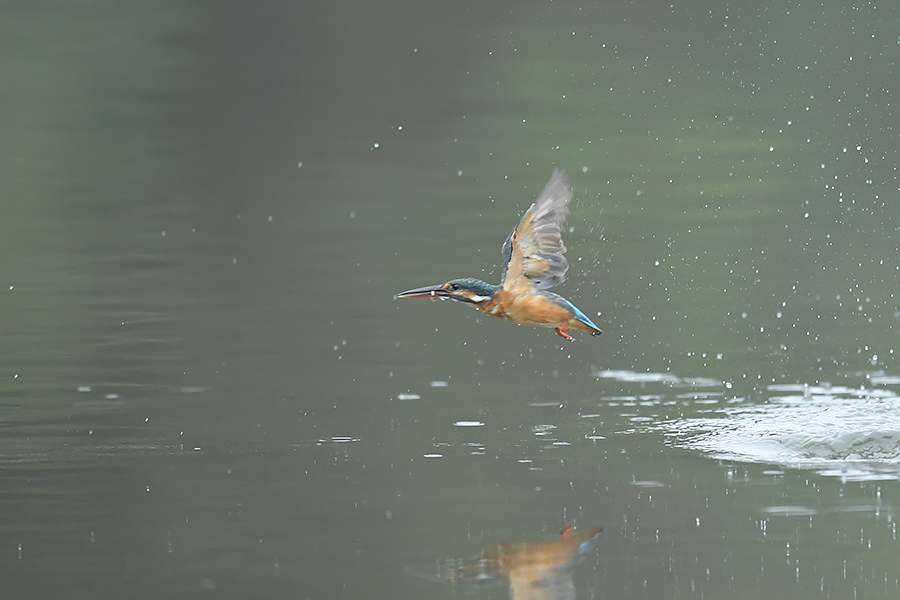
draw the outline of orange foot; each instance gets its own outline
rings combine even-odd
[[[565,338],[570,341],[574,341],[573,337],[569,335],[565,327],[563,326],[559,326],[555,328],[556,333],[560,336]]]

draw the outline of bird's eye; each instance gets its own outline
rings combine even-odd
[[[460,285],[454,282],[452,282],[448,284],[448,289],[451,291],[458,291]]]

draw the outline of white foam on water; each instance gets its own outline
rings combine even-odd
[[[750,403],[730,404],[714,409],[708,417],[673,420],[663,425],[674,446],[701,451],[719,459],[771,464],[791,468],[807,468],[822,474],[855,481],[890,479],[900,479],[900,396],[890,390],[857,388],[823,385],[780,384],[769,386],[768,391],[775,392],[765,403]]]

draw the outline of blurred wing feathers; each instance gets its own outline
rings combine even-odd
[[[561,237],[561,227],[569,212],[567,205],[572,197],[565,171],[555,170],[549,182],[503,245],[502,252],[505,265],[502,286],[507,290],[535,287],[539,289],[547,289],[564,281],[568,265],[565,256],[566,248]]]

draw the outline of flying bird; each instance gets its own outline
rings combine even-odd
[[[396,298],[448,298],[469,304],[486,314],[521,324],[554,328],[559,336],[573,341],[566,328],[572,328],[598,336],[603,332],[584,313],[563,297],[547,290],[565,280],[568,264],[564,255],[566,248],[561,237],[561,227],[569,212],[568,204],[572,197],[565,171],[555,169],[548,183],[503,244],[502,251],[504,266],[501,284],[495,285],[473,278],[454,279],[443,284],[427,286],[400,292]]]

